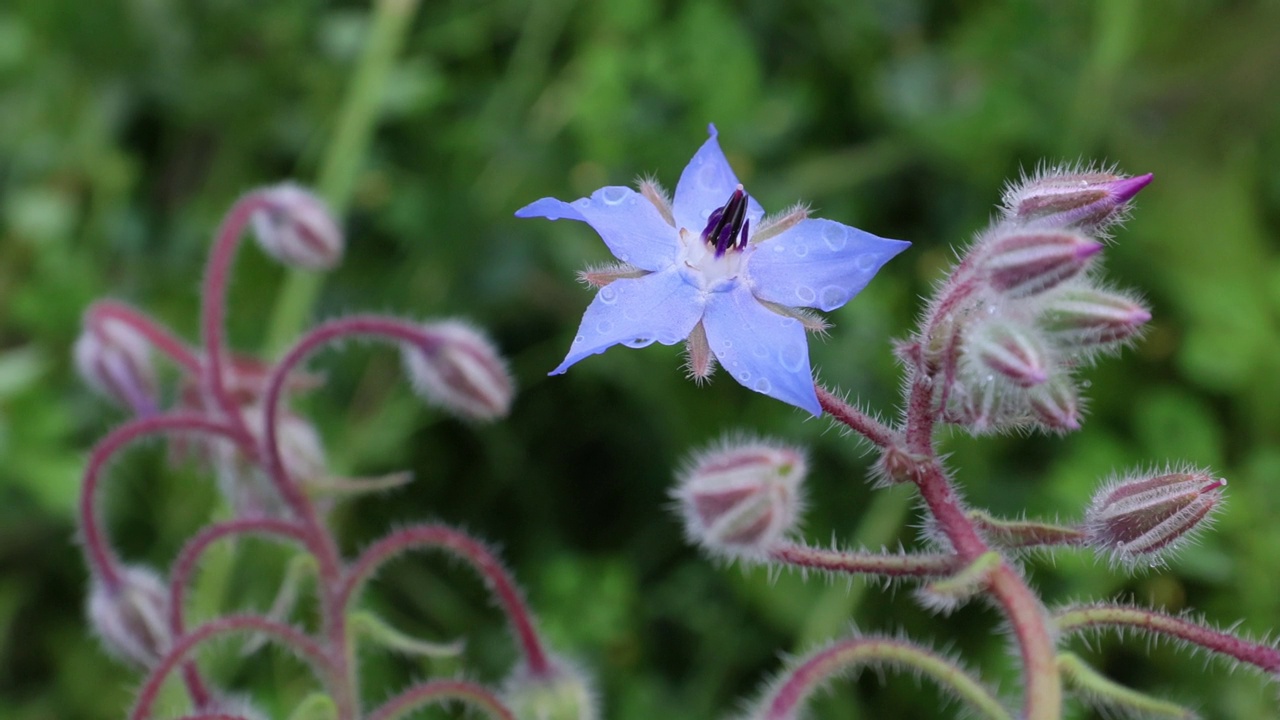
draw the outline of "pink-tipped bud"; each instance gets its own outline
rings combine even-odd
[[[996,319],[983,323],[974,328],[970,336],[967,352],[986,370],[1005,379],[1022,388],[1031,388],[1044,382],[1049,378],[1050,364],[1042,341],[1033,330],[1020,324]]]
[[[572,664],[558,658],[553,658],[550,672],[536,676],[525,668],[518,669],[504,684],[502,698],[514,717],[551,720],[598,720],[599,714],[597,695],[587,674]]]
[[[170,648],[172,639],[168,622],[168,591],[162,578],[151,570],[135,566],[122,569],[120,586],[113,588],[95,578],[92,583],[87,609],[89,622],[111,654],[145,668],[154,666]]]
[[[155,411],[157,404],[157,382],[151,355],[151,345],[144,335],[126,321],[113,317],[90,317],[74,347],[74,361],[78,372],[84,381],[97,392],[141,414]]]
[[[681,474],[673,494],[683,515],[686,533],[690,540],[714,552],[733,558],[762,558],[796,525],[801,505],[800,486],[807,468],[804,454],[796,449],[762,440],[739,442],[728,442],[698,454]]]
[[[1126,478],[1109,484],[1096,494],[1086,515],[1085,525],[1090,545],[1100,552],[1109,554],[1116,563],[1131,565],[1160,563],[1169,552],[1203,528],[1222,501],[1222,490],[1228,482],[1201,470],[1179,469],[1156,474]]]
[[[1054,377],[1048,382],[1033,388],[1027,395],[1028,403],[1035,418],[1048,429],[1061,433],[1071,432],[1080,429],[1080,401],[1075,386],[1066,377]]]
[[[491,341],[479,331],[462,321],[445,321],[424,326],[422,341],[403,345],[403,357],[406,370],[415,389],[427,401],[438,405],[464,419],[489,421],[506,415],[514,398],[514,383],[502,358]]]
[[[1122,220],[1127,210],[1127,203],[1153,179],[1151,174],[1132,177],[1119,176],[1111,173],[1051,171],[1007,189],[1003,199],[1005,217],[1021,224],[1040,227],[1073,228],[1092,233],[1105,231],[1106,227]]]
[[[1086,268],[1091,260],[1104,246],[1097,241],[1074,232],[1056,231],[1016,230],[993,238],[985,251],[982,267],[992,288],[1009,298],[1024,298],[1045,292],[1076,276]]]
[[[343,233],[324,202],[312,192],[290,183],[283,183],[260,191],[265,206],[253,213],[251,220],[257,240],[265,252],[286,265],[311,270],[325,270],[336,266],[342,258],[344,247]]]
[[[1069,290],[1047,302],[1039,318],[1040,328],[1060,343],[1083,348],[1121,343],[1135,337],[1152,317],[1150,311],[1140,303],[1123,295],[1101,290],[1081,288]]]

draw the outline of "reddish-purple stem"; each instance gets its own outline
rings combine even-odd
[[[800,568],[854,574],[873,574],[886,577],[935,577],[949,574],[955,571],[957,565],[955,555],[888,554],[843,552],[836,550],[812,548],[793,544],[787,544],[769,551],[770,558]]]
[[[216,541],[227,537],[243,535],[268,535],[295,541],[305,546],[308,538],[304,530],[295,522],[269,518],[236,519],[209,525],[187,541],[175,560],[170,573],[170,629],[175,637],[184,633],[184,611],[186,591],[201,558],[206,550]]]
[[[480,542],[460,531],[446,526],[432,524],[408,527],[394,532],[367,548],[348,569],[346,578],[341,588],[338,607],[345,608],[361,585],[368,580],[381,565],[401,552],[418,547],[448,550],[471,564],[482,577],[490,588],[512,627],[527,664],[528,671],[535,677],[544,677],[552,673],[552,666],[534,627],[532,617],[518,588],[498,559]]]
[[[1235,635],[1217,630],[1189,620],[1153,610],[1113,604],[1095,604],[1087,606],[1060,609],[1054,613],[1059,630],[1065,634],[1073,634],[1107,627],[1143,631],[1180,639],[1208,650],[1254,666],[1274,675],[1280,673],[1280,649],[1269,645],[1247,641]]]
[[[125,324],[144,336],[155,348],[181,366],[185,373],[199,377],[202,364],[199,355],[188,347],[186,343],[147,315],[124,303],[111,300],[100,300],[91,305],[86,314],[91,320],[96,318],[116,320]]]
[[[134,419],[116,428],[99,442],[91,452],[81,489],[79,512],[86,551],[92,571],[111,592],[119,591],[122,578],[118,569],[119,562],[106,538],[98,517],[98,487],[106,465],[114,455],[124,447],[139,439],[153,435],[183,432],[199,432],[223,437],[239,443],[242,447],[251,442],[234,428],[216,420],[190,413],[173,413]]]
[[[253,632],[267,635],[299,654],[322,676],[335,674],[323,647],[301,631],[256,615],[232,615],[212,620],[194,629],[189,633],[175,640],[174,645],[151,671],[139,692],[129,720],[146,720],[150,715],[164,683],[175,668],[182,664],[196,647],[208,640],[238,632]]]
[[[836,420],[864,437],[880,448],[885,448],[894,444],[895,440],[894,432],[882,423],[859,410],[823,386],[815,384],[815,389],[822,408]]]
[[[487,711],[491,716],[500,720],[515,720],[515,716],[493,691],[481,685],[466,680],[445,679],[430,681],[411,687],[385,703],[367,716],[367,720],[390,720],[413,710],[431,703],[452,700],[463,700]]]

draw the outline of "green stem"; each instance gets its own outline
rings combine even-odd
[[[319,194],[326,200],[335,216],[342,217],[347,209],[361,165],[368,152],[389,75],[402,47],[419,0],[376,0],[368,39],[340,111],[332,139],[321,164],[316,184]],[[309,316],[322,284],[322,275],[294,269],[289,271],[272,313],[266,343],[268,355],[278,354],[299,331]]]

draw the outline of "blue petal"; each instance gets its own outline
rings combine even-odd
[[[600,353],[617,344],[642,347],[656,341],[669,346],[686,339],[702,315],[705,303],[700,290],[686,282],[676,268],[665,271],[634,278],[619,279],[600,289],[584,316],[576,337],[565,360],[550,375],[562,374],[573,364],[588,356]]]
[[[756,297],[785,306],[817,308],[826,311],[840,307],[862,290],[884,263],[908,247],[909,242],[885,239],[834,221],[819,219],[807,219],[778,235],[755,246],[748,261],[748,277]]]
[[[543,198],[517,211],[515,215],[521,218],[543,217],[551,220],[568,219],[585,222],[598,232],[615,257],[642,269],[656,271],[672,265],[678,254],[678,235],[676,229],[666,222],[652,203],[630,188],[609,185],[594,192],[591,197],[577,200],[571,204],[554,198]]]
[[[782,316],[761,305],[744,284],[731,291],[713,294],[709,300],[703,322],[710,348],[726,371],[745,387],[801,408],[816,416],[823,413],[815,392],[804,329],[797,319]]]
[[[717,132],[714,125],[708,125],[710,137],[701,147],[684,170],[676,187],[672,209],[677,226],[699,234],[705,227],[710,213],[725,204],[739,183],[717,141]],[[747,220],[755,228],[765,213],[755,198],[748,196]]]

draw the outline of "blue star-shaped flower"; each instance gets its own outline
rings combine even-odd
[[[804,307],[830,311],[844,305],[867,284],[883,264],[910,245],[906,242],[884,239],[834,221],[808,218],[804,209],[765,219],[762,207],[743,191],[717,142],[715,126],[709,126],[710,136],[682,173],[671,204],[652,183],[643,184],[640,193],[621,186],[608,186],[572,203],[546,197],[519,210],[516,217],[578,220],[592,226],[623,265],[607,279],[587,310],[567,357],[551,374],[561,374],[579,360],[618,344],[641,348],[655,341],[668,345],[689,339],[692,365],[699,347],[707,349],[741,385],[820,416],[805,336]]]

